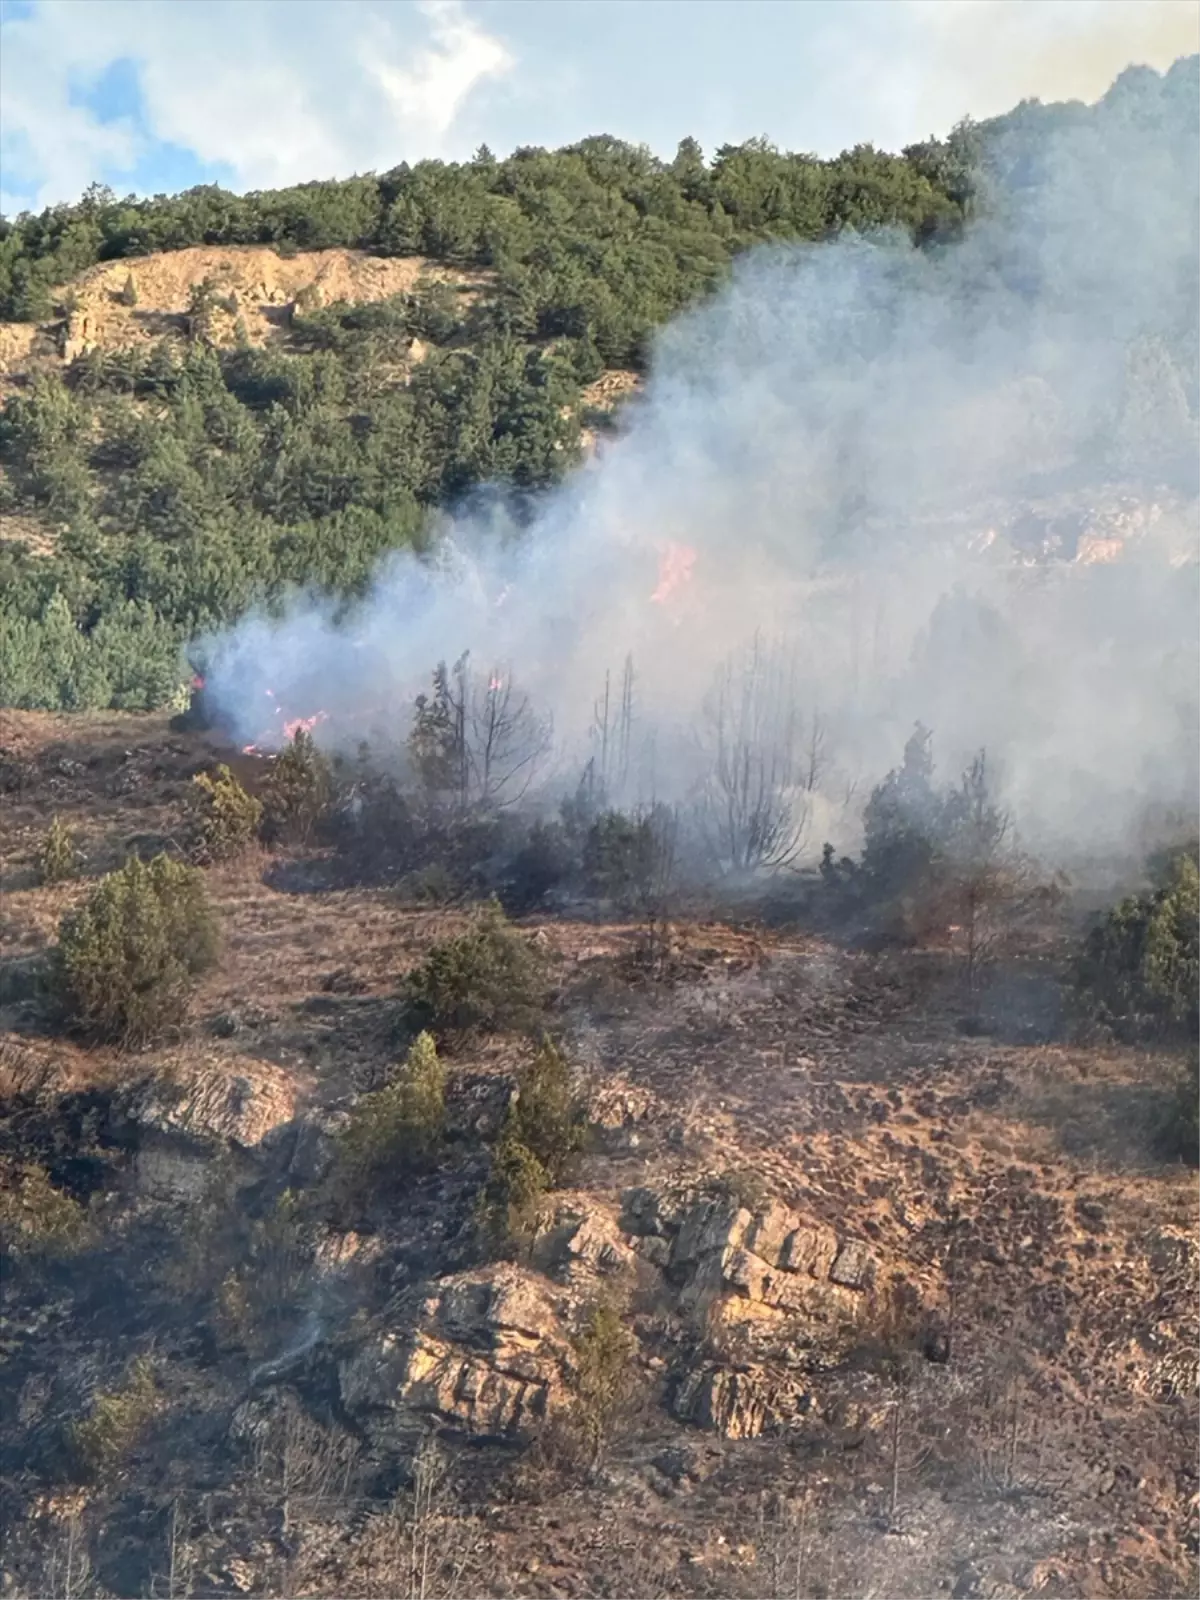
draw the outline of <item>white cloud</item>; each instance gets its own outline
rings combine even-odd
[[[231,170],[238,188],[261,187],[387,167],[401,160],[450,153],[453,130],[473,92],[514,65],[508,49],[453,0],[398,4],[375,0],[296,4],[288,0],[173,0],[170,5],[137,0],[43,0],[30,15],[5,22],[0,59],[5,186],[36,206],[76,196],[94,178],[128,172],[156,143],[169,142]],[[72,85],[93,83],[108,65],[127,58],[136,63],[145,128],[126,121],[103,125],[89,110],[71,104]]]
[[[232,174],[235,187],[261,187],[370,170],[430,156],[463,157],[483,138],[500,152],[528,143],[561,144],[604,130],[670,155],[683,132],[697,134],[707,149],[764,131],[784,146],[830,154],[860,140],[891,148],[948,129],[964,114],[986,118],[1027,97],[1096,99],[1131,61],[1162,68],[1200,46],[1200,6],[1193,0],[811,0],[792,6],[761,0],[712,0],[689,9],[675,0],[317,0],[38,0],[31,14],[4,22],[0,50],[0,141],[5,211],[75,197],[95,178],[121,183],[139,162],[165,140]],[[136,64],[144,121],[103,124],[71,100],[71,90],[122,58]]]

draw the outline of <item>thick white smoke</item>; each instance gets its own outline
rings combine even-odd
[[[367,599],[341,620],[320,597],[295,601],[282,620],[251,616],[211,647],[210,691],[247,742],[271,727],[269,688],[292,713],[328,712],[319,737],[348,744],[384,734],[399,743],[433,666],[469,650],[482,671],[510,675],[554,721],[557,781],[577,777],[604,677],[634,658],[634,785],[642,798],[685,798],[703,777],[714,680],[758,636],[786,666],[800,721],[820,716],[826,739],[813,834],[853,831],[852,782],[862,792],[894,763],[916,719],[934,728],[939,770],[948,778],[985,744],[1028,839],[1103,847],[1128,836],[1149,803],[1195,812],[1198,684],[1195,465],[1195,336],[1200,238],[1194,60],[1166,76],[1125,75],[1096,110],[1074,114],[1009,166],[992,211],[957,244],[924,253],[896,236],[763,250],[741,261],[728,290],[662,332],[646,386],[619,438],[552,495],[518,538],[499,512],[454,520],[433,564],[401,555],[384,564]],[[1021,549],[1048,527],[1063,543],[1057,562],[1030,564]],[[664,558],[675,590],[655,604]],[[670,548],[695,550],[690,568]],[[1089,566],[1088,551],[1119,559]]]

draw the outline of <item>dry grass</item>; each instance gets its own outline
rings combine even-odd
[[[666,988],[632,986],[619,975],[636,928],[550,922],[536,931],[557,977],[559,1023],[604,1128],[560,1200],[618,1208],[621,1189],[640,1183],[668,1191],[726,1171],[752,1173],[770,1195],[869,1243],[881,1266],[881,1289],[904,1278],[931,1309],[946,1312],[952,1217],[960,1216],[953,1273],[960,1304],[956,1374],[977,1423],[1005,1330],[1028,1328],[1037,1434],[1022,1435],[1022,1471],[1075,1480],[1021,1515],[977,1483],[967,1510],[914,1479],[908,1514],[921,1539],[869,1545],[856,1475],[885,1470],[850,1456],[823,1464],[834,1506],[822,1524],[822,1560],[847,1561],[838,1592],[865,1593],[887,1568],[886,1593],[930,1593],[961,1551],[965,1516],[986,1546],[1060,1563],[1059,1593],[1081,1593],[1101,1559],[1098,1528],[1142,1516],[1140,1551],[1105,1555],[1114,1576],[1088,1593],[1186,1593],[1191,1510],[1159,1462],[1176,1460],[1169,1387],[1196,1347],[1195,1177],[1157,1155],[1154,1112],[1171,1079],[1173,1062],[1134,1050],[963,1036],[956,1026],[962,1007],[944,958],[859,956],[810,939],[712,922],[680,927],[678,981]],[[386,888],[287,893],[263,880],[269,858],[253,857],[207,874],[225,930],[224,956],[197,996],[191,1028],[158,1063],[179,1071],[260,1059],[287,1073],[301,1103],[371,1086],[398,1057],[395,998],[402,977],[435,941],[465,925],[462,912],[406,910]],[[8,793],[0,862],[6,887],[0,961],[24,960],[45,948],[86,882],[41,888],[21,874],[52,809],[78,831],[91,874],[116,861],[130,836],[177,831],[193,772],[219,755],[203,738],[169,734],[164,717],[5,715],[0,745],[26,772],[22,789]],[[639,1576],[657,1592],[765,1593],[765,1569],[733,1552],[761,1541],[748,1508],[759,1483],[774,1490],[799,1465],[765,1440],[737,1450],[712,1440],[721,1471],[679,1500],[631,1502],[620,1515],[625,1533],[679,1513],[665,1572]],[[605,1539],[614,1538],[603,1490],[592,1504],[508,1512],[489,1534],[524,1574],[518,1592],[603,1592]],[[0,1064],[11,1088],[44,1065],[60,1084],[105,1081],[130,1070],[120,1056],[25,1033],[20,1007],[0,1005]],[[473,1044],[450,1063],[452,1075],[512,1074],[516,1048],[504,1040]],[[1117,1505],[1089,1487],[1116,1461],[1134,1462],[1145,1484]],[[635,1453],[614,1460],[615,1483],[645,1470]],[[228,1038],[210,1030],[219,1017],[234,1019]]]

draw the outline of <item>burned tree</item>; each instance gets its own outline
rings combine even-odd
[[[996,956],[1010,924],[1021,912],[1041,905],[1051,893],[1039,885],[1032,863],[1018,847],[1010,813],[997,802],[985,751],[981,750],[962,776],[958,789],[948,793],[943,804],[939,857],[952,931],[959,936],[969,992],[976,993],[984,969]]]
[[[634,677],[632,656],[627,656],[623,667],[619,697],[614,697],[610,673],[606,671],[603,693],[594,706],[590,734],[596,749],[588,765],[589,787],[601,804],[608,803],[622,792],[628,779],[633,715]]]
[[[700,830],[711,854],[723,871],[740,872],[793,866],[804,844],[809,818],[811,792],[819,779],[824,757],[824,728],[815,717],[808,731],[797,708],[794,674],[777,652],[768,651],[757,638],[744,662],[728,662],[719,672],[705,708],[701,745],[709,769],[701,789],[697,811]]]
[[[517,688],[508,670],[494,667],[485,679],[474,674],[466,653],[449,669],[441,662],[433,674],[433,693],[417,697],[408,744],[409,756],[427,796],[449,802],[459,810],[512,806],[524,797],[551,745],[551,723],[536,712],[529,697]]]
[[[525,796],[552,744],[550,722],[536,712],[528,696],[516,688],[510,672],[493,669],[485,685],[464,681],[464,699],[466,710],[466,759],[471,799],[479,805],[513,805]]]

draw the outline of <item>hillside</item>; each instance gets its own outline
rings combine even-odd
[[[412,293],[418,284],[445,282],[467,287],[473,275],[450,272],[421,258],[387,259],[352,250],[332,249],[282,257],[274,250],[251,247],[196,247],[138,257],[136,272],[126,263],[101,263],[53,290],[54,301],[68,309],[60,322],[0,325],[0,393],[22,386],[44,367],[52,371],[55,357],[68,367],[78,356],[136,349],[165,336],[186,339],[190,331],[189,316],[198,286],[209,283],[222,302],[207,336],[215,346],[260,346],[285,339],[295,308],[314,310],[329,304],[363,305]]]
[[[1157,1596],[1190,1594],[1196,1579],[1196,1180],[1160,1144],[1177,1068],[1173,1052],[1073,1038],[1055,945],[1002,959],[968,1029],[957,959],[943,951],[858,953],[801,927],[677,919],[669,975],[638,976],[639,923],[531,916],[520,931],[551,965],[550,1025],[567,1048],[590,1129],[584,1149],[550,1194],[533,1244],[495,1255],[479,1240],[474,1210],[514,1078],[532,1046],[503,1031],[447,1041],[447,1151],[433,1173],[395,1174],[361,1209],[334,1202],[338,1130],[403,1051],[402,974],[471,918],[461,908],[420,906],[394,878],[346,886],[340,849],[284,850],[208,870],[225,952],[195,997],[186,1031],[137,1056],[56,1037],[31,979],[59,917],[129,850],[178,849],[191,827],[190,774],[228,752],[153,717],[59,718],[6,715],[5,992],[0,1006],[6,1266],[2,1483],[8,1594],[60,1593],[68,1561],[78,1594],[394,1594],[620,1595],[932,1594]],[[588,1316],[599,1295],[624,1306],[631,1407],[607,1417],[597,1462],[574,1444]],[[51,811],[77,830],[87,878],[38,888],[29,861]],[[404,1490],[419,1437],[434,1428],[450,1476],[426,1505]],[[82,1422],[142,1394],[128,1431],[97,1436],[99,1478],[78,1464]],[[429,1588],[411,1587],[406,1562],[426,1537],[437,1547]],[[270,761],[231,757],[253,788],[269,777]]]
[[[0,224],[0,1524],[0,1600],[199,1596],[727,1600],[1183,1598],[1200,1577],[1197,1060],[1200,924],[1197,704],[1200,60],[1128,71],[1096,106],[1032,104],[892,156],[862,146],[828,162],[754,142],[660,160],[611,138],[236,197],[213,187],[138,201],[93,189],[77,204]]]
[[[755,246],[894,232],[936,256],[980,215],[1014,216],[1008,273],[1016,294],[1037,268],[1024,258],[1039,247],[1015,215],[1060,178],[1046,153],[1084,129],[1098,141],[1161,141],[1171,193],[1191,191],[1195,64],[1182,61],[1166,75],[1126,73],[1097,107],[1033,105],[892,157],[862,146],[831,161],[780,153],[762,141],[722,148],[709,162],[689,139],[670,164],[608,138],[451,166],[429,161],[376,176],[238,197],[211,188],[142,201],[92,191],[77,205],[0,223],[0,311],[12,320],[0,326],[0,616],[0,703],[27,708],[149,708],[177,702],[188,677],[181,646],[300,585],[343,597],[361,594],[386,552],[427,547],[440,514],[470,501],[484,485],[508,495],[517,521],[592,447],[615,397],[631,392],[665,323],[724,283],[733,261]],[[1152,482],[1197,406],[1194,311],[1177,285],[1130,328],[1132,427],[1153,443]]]

